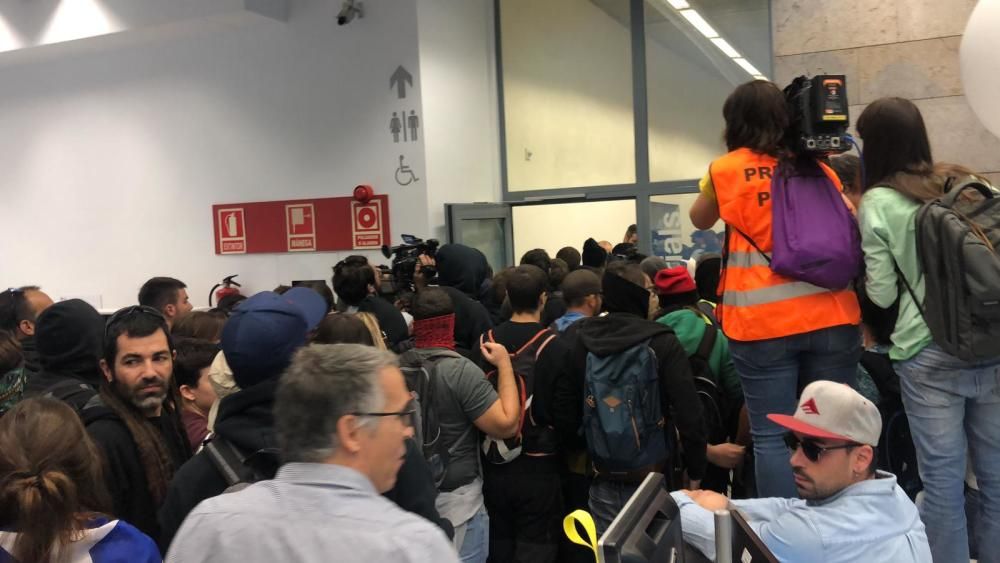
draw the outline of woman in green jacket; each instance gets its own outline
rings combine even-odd
[[[883,98],[868,105],[858,120],[857,129],[863,141],[863,195],[859,216],[866,269],[867,296],[879,307],[890,308],[898,299],[899,309],[889,354],[900,377],[901,394],[916,448],[920,475],[924,485],[924,499],[920,509],[935,562],[969,561],[968,534],[964,509],[964,483],[967,449],[970,453],[984,499],[978,534],[983,546],[1000,538],[1000,424],[1000,359],[980,362],[966,362],[948,354],[933,342],[931,333],[905,282],[919,301],[924,300],[925,280],[917,254],[915,217],[922,204],[942,196],[946,179],[935,174],[926,130],[920,112],[913,103],[901,98]],[[979,562],[1000,562],[1000,550],[981,550]]]

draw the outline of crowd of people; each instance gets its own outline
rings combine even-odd
[[[594,552],[569,542],[562,529],[565,515],[579,508],[591,513],[599,534],[607,529],[648,473],[663,473],[679,508],[691,560],[715,560],[712,510],[739,508],[779,561],[964,562],[977,553],[982,562],[1000,561],[1000,441],[1000,348],[993,358],[960,359],[937,343],[924,315],[925,273],[918,258],[914,219],[922,204],[943,196],[956,179],[975,175],[961,167],[933,162],[921,115],[910,101],[892,97],[869,103],[857,122],[865,154],[816,161],[840,204],[854,215],[865,267],[853,284],[829,289],[773,270],[771,180],[789,155],[787,107],[779,88],[758,80],[738,87],[724,103],[726,155],[711,163],[690,216],[697,229],[726,224],[724,249],[681,264],[640,253],[634,224],[617,245],[590,239],[555,254],[536,248],[496,273],[477,249],[450,243],[418,259],[411,286],[388,297],[382,271],[361,255],[337,262],[331,283],[228,296],[210,311],[194,311],[182,281],[160,276],[143,283],[135,304],[105,317],[81,299],[54,302],[38,285],[8,289],[0,300],[0,562],[257,561],[593,562]],[[909,488],[885,452],[911,451],[923,487]],[[885,432],[897,404],[910,433]],[[974,473],[979,502],[967,511],[967,473]]]

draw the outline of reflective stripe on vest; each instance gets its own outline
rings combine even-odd
[[[744,291],[728,290],[723,294],[723,303],[728,306],[744,307],[767,304],[785,300],[827,292],[831,290],[800,281],[793,281],[788,283]]]
[[[727,265],[732,268],[747,268],[755,266],[760,266],[769,267],[769,261],[761,253],[756,250],[748,251],[733,251],[729,253]],[[737,233],[735,236],[739,236]]]

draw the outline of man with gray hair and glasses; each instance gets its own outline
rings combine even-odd
[[[172,544],[166,560],[175,563],[273,561],[320,562],[458,562],[456,551],[439,527],[402,509],[379,494],[392,488],[405,454],[405,440],[413,437],[411,399],[393,354],[360,344],[313,345],[298,351],[280,380],[274,408],[275,432],[285,462],[273,480],[258,482],[239,492],[220,495],[202,502],[187,517]]]

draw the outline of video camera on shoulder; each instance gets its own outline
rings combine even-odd
[[[819,75],[812,77],[800,76],[783,90],[788,104],[791,122],[787,137],[788,149],[797,154],[811,154],[818,155],[847,152],[850,148],[850,142],[847,133],[849,122],[845,75]]]
[[[433,258],[439,245],[439,241],[435,239],[424,240],[411,235],[402,234],[403,244],[395,247],[383,245],[381,249],[383,255],[387,258],[392,257],[391,268],[394,288],[397,292],[406,290],[411,291],[415,290],[413,280],[415,271],[419,256],[426,255]],[[438,274],[433,266],[428,266],[421,269],[424,278],[430,280]]]

